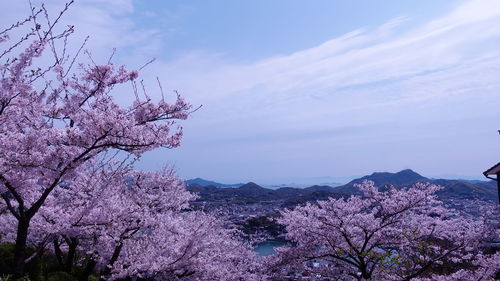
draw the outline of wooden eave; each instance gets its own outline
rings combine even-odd
[[[482,173],[486,176],[491,175],[496,175],[500,173],[500,162],[498,163],[484,172]]]

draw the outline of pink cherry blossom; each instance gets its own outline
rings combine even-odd
[[[277,276],[287,275],[296,271],[313,274],[334,280],[364,280],[368,279],[381,280],[411,280],[424,277],[433,279],[440,275],[449,276],[475,276],[475,271],[480,276],[490,276],[496,272],[490,269],[492,265],[498,265],[498,254],[494,256],[485,255],[480,251],[481,243],[498,235],[486,219],[468,219],[443,207],[434,194],[440,187],[430,184],[419,183],[409,188],[398,189],[393,187],[383,192],[379,191],[372,182],[366,181],[357,187],[363,192],[363,196],[353,196],[347,199],[331,199],[284,211],[278,222],[286,226],[287,238],[298,245],[296,247],[279,249],[278,254],[271,258],[270,270]]]
[[[191,106],[179,96],[172,104],[162,100],[155,102],[149,98],[140,98],[136,86],[137,71],[128,71],[123,66],[117,67],[112,63],[81,65],[77,71],[73,71],[73,61],[60,56],[66,51],[52,48],[68,38],[72,31],[72,27],[58,34],[39,28],[38,24],[25,38],[37,37],[22,51],[18,50],[24,45],[10,40],[9,35],[22,25],[18,24],[4,30],[1,34],[0,109],[0,192],[2,199],[1,208],[6,208],[16,221],[15,276],[21,276],[23,272],[26,245],[31,224],[50,196],[64,185],[74,184],[86,162],[108,151],[119,150],[137,157],[147,151],[161,147],[173,148],[179,146],[182,136],[182,129],[176,122],[188,118]],[[120,106],[115,100],[114,85],[130,83],[132,87],[129,95],[137,97],[130,106]],[[54,64],[43,70],[35,64],[40,57],[46,58],[52,54]],[[36,14],[25,21],[24,25],[35,23]]]

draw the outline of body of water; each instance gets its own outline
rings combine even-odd
[[[253,250],[261,256],[266,256],[274,254],[275,252],[274,248],[279,247],[286,245],[288,243],[284,241],[280,241],[272,240],[270,241],[265,241],[257,244]]]

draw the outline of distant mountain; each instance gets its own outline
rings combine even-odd
[[[184,181],[189,185],[208,186],[213,186],[221,188],[226,187],[236,187],[244,185],[242,183],[238,184],[224,184],[208,180],[203,179],[198,177],[198,178],[191,179]]]
[[[406,169],[396,173],[384,172],[375,172],[368,176],[365,176],[361,178],[352,180],[349,184],[361,183],[365,180],[370,180],[374,182],[378,186],[382,186],[388,184],[396,185],[400,185],[411,184],[416,182],[429,180],[425,177],[424,177],[410,169]]]
[[[429,182],[445,187],[436,194],[441,198],[446,199],[454,198],[459,199],[475,199],[497,201],[497,184],[493,181],[472,181],[440,179],[429,179],[409,169],[395,173],[383,172],[376,172],[370,175],[355,179],[348,183],[342,186],[334,187],[326,185],[316,185],[305,188],[287,187],[283,187],[276,189],[269,189],[252,182],[235,186],[233,186],[200,179],[200,178],[187,181],[189,190],[199,195],[198,201],[208,201],[224,203],[253,203],[267,201],[281,201],[283,207],[292,207],[298,204],[326,199],[330,197],[336,198],[349,196],[355,194],[361,194],[355,185],[361,183],[365,180],[369,180],[374,181],[375,185],[382,189],[389,185],[393,185],[397,187],[406,187],[418,182]]]
[[[259,190],[261,191],[267,189],[261,186],[260,186],[253,182],[249,182],[243,185],[238,188],[240,190],[252,191]]]
[[[308,193],[309,192],[305,189],[292,187],[284,187],[274,190],[276,195],[280,197],[281,198],[290,198]]]
[[[331,192],[332,187],[322,186],[315,186],[303,189],[301,188],[285,187],[274,190],[262,187],[252,182],[250,182],[239,187],[231,188],[219,188],[213,185],[209,186],[191,185],[188,186],[188,190],[192,192],[197,193],[199,197],[196,201],[205,201],[233,203],[254,203],[266,201],[271,201],[282,200],[287,207],[297,204],[301,204],[310,201],[314,201],[331,197],[339,197],[343,195],[332,191]]]
[[[318,185],[339,186],[347,183],[353,179],[360,177],[358,176],[341,177],[325,176],[312,176],[306,177],[294,176],[289,177],[284,177],[278,178],[268,179],[264,182],[259,184],[264,187],[272,189],[276,189],[282,187],[288,187],[303,188],[308,187],[314,185]]]
[[[264,188],[252,182],[250,182],[239,187],[234,187],[220,188],[216,186],[212,185],[205,186],[197,185],[188,185],[188,190],[195,193],[199,195],[198,201],[214,201],[231,202],[235,203],[239,202],[244,203],[252,203],[260,201],[269,200],[275,200],[276,198],[273,190]]]
[[[442,186],[444,188],[436,194],[442,198],[478,199],[485,200],[497,200],[497,189],[495,181],[480,181],[460,180],[438,179],[431,179],[424,177],[410,169],[406,169],[396,173],[380,172],[376,172],[370,175],[352,181],[345,185],[333,188],[335,192],[351,195],[360,193],[355,184],[361,183],[365,180],[372,180],[378,188],[383,188],[388,185],[401,186],[409,186],[418,182],[427,182]]]
[[[413,184],[417,182],[425,182],[430,180],[428,178],[424,177],[410,169],[406,169],[396,173],[384,172],[375,172],[370,175],[355,179],[345,185],[334,188],[334,191],[347,194],[359,194],[359,190],[354,185],[359,184],[366,180],[369,180],[374,182],[376,186],[381,187],[388,185],[394,185],[398,186],[403,185],[409,185]]]
[[[252,198],[256,200],[276,199],[275,198],[275,193],[273,190],[262,187],[252,182],[243,185],[237,188],[226,189],[232,191],[236,194],[241,197]]]
[[[325,186],[330,186],[332,187],[339,186],[347,182],[346,180],[342,183],[330,181],[326,181],[324,180],[335,179],[330,177],[320,177],[316,178],[303,178],[301,182],[284,183],[276,184],[278,183],[272,184],[267,184],[261,185],[262,187],[272,189],[274,190],[285,187],[302,188],[310,187],[315,184]],[[188,185],[209,186],[214,186],[222,188],[231,187],[239,187],[244,185],[244,183],[228,184],[221,183],[197,177],[193,179],[189,179],[185,181]]]
[[[470,199],[491,200],[495,201],[498,197],[497,192],[497,187],[496,182],[492,181],[487,181],[477,182],[473,183],[469,181],[455,180],[439,179],[430,181],[445,188],[437,192],[437,195],[442,198],[461,198]]]
[[[335,188],[331,186],[324,185],[318,186],[320,185],[315,185],[310,187],[304,188],[304,190],[313,191],[311,192],[317,191],[335,192]]]
[[[330,198],[337,198],[346,197],[345,194],[338,193],[324,190],[310,190],[312,191],[301,195],[300,195],[286,199],[282,206],[288,208],[292,208],[297,205],[301,205],[307,202],[314,202],[320,200],[326,200]]]

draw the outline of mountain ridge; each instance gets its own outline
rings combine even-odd
[[[473,181],[442,179],[432,179],[425,177],[410,169],[406,169],[395,173],[385,172],[375,172],[370,175],[365,176],[355,179],[344,185],[335,187],[324,185],[314,185],[306,188],[286,187],[281,187],[277,189],[271,189],[263,187],[253,182],[239,185],[230,185],[218,183],[198,178],[186,181],[188,185],[188,190],[199,194],[199,200],[215,200],[228,201],[235,200],[248,203],[272,200],[283,200],[285,206],[299,204],[316,200],[326,199],[329,197],[339,198],[361,193],[354,185],[362,183],[365,180],[372,180],[380,189],[390,185],[401,187],[409,186],[417,182],[427,182],[437,184],[445,187],[436,194],[441,198],[478,199],[495,201],[497,197],[497,191],[496,184],[492,181]],[[198,183],[204,183],[209,185],[201,185]],[[217,186],[209,183],[215,183]]]
[[[198,177],[196,178],[185,180],[186,184],[189,185],[209,186],[214,186],[222,188],[229,187],[238,187],[243,185],[243,183],[233,184],[225,184],[205,179]]]

